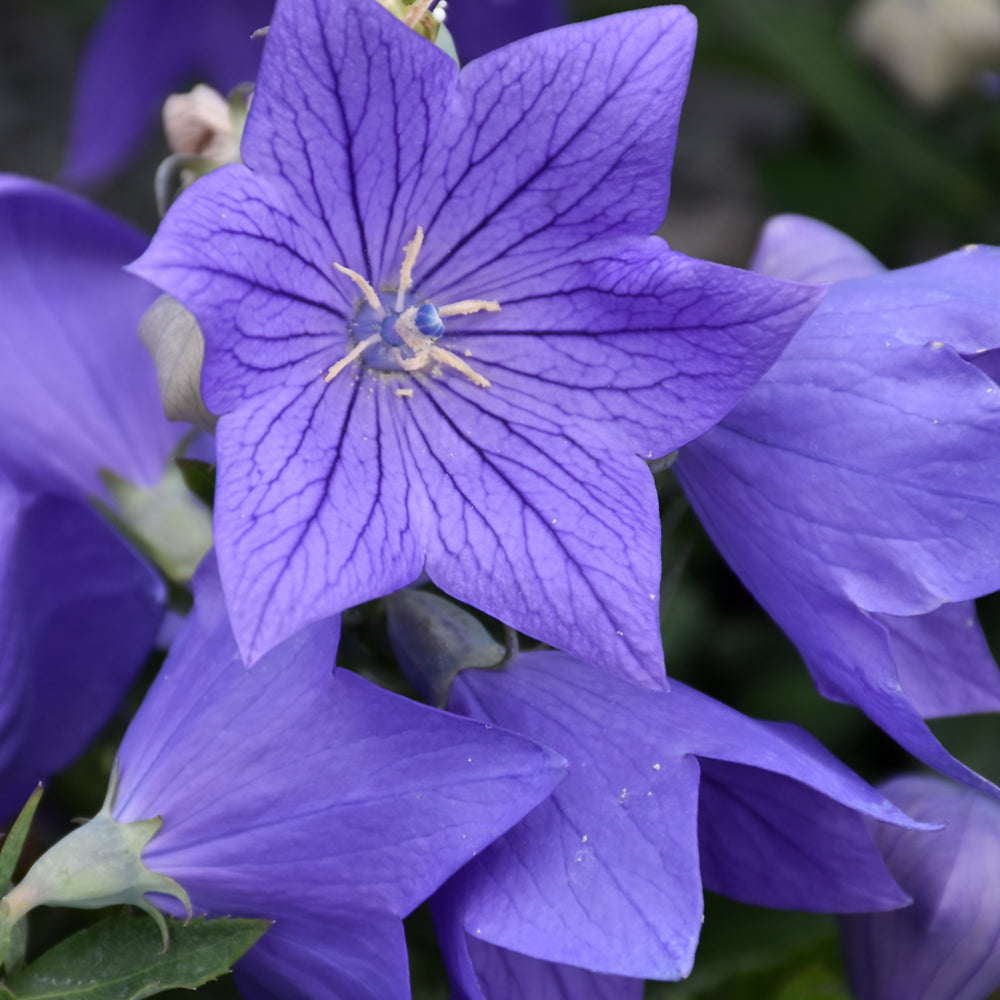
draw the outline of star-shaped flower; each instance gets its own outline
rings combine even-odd
[[[925,264],[889,272],[849,238],[814,220],[780,216],[766,228],[754,266],[765,273],[835,285],[766,377],[720,425],[683,450],[674,467],[693,506],[729,564],[799,648],[822,694],[857,705],[910,752],[944,773],[984,789],[992,787],[958,763],[937,742],[921,719],[1000,709],[1000,676],[979,627],[972,600],[1000,587],[1000,391],[994,377],[1000,340],[1000,248],[969,247]]]
[[[532,995],[530,983],[579,979],[580,996],[630,996],[630,978],[678,979],[690,974],[703,918],[702,887],[761,906],[835,912],[893,909],[908,900],[887,872],[866,824],[868,817],[909,828],[916,825],[798,727],[755,721],[676,681],[669,692],[652,691],[555,652],[525,653],[503,670],[464,669],[453,682],[448,709],[521,733],[557,750],[569,761],[569,774],[547,800],[461,870],[431,902],[457,993],[477,1000]]]
[[[371,0],[286,0],[276,9],[242,146],[243,161],[200,180],[176,203],[137,269],[191,309],[204,329],[206,349],[202,386],[208,408],[218,414],[219,481],[215,524],[220,566],[240,648],[251,661],[305,623],[402,587],[425,571],[442,589],[551,644],[579,652],[654,685],[664,682],[658,620],[659,536],[655,491],[644,459],[666,455],[710,426],[749,389],[817,301],[817,291],[685,258],[650,235],[665,215],[672,150],[694,39],[694,19],[681,7],[635,12],[532,36],[474,61],[459,74],[454,62]]]
[[[557,754],[515,734],[442,712],[383,690],[350,671],[334,669],[340,619],[321,621],[301,631],[247,671],[237,652],[213,560],[210,556],[195,577],[195,606],[121,744],[119,777],[105,812],[96,818],[99,853],[85,866],[90,844],[87,824],[54,847],[7,898],[18,917],[38,903],[85,906],[127,901],[180,913],[185,895],[196,912],[270,919],[275,923],[236,969],[248,996],[301,1000],[401,1000],[409,996],[409,978],[402,920],[450,875],[546,797],[563,776],[566,764]],[[106,829],[112,822],[148,831],[140,871],[124,866],[107,847]],[[65,878],[61,849],[88,875],[82,887]],[[84,895],[95,885],[101,889],[96,903]]]

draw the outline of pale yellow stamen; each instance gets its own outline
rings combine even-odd
[[[415,0],[409,8],[403,22],[408,26],[412,28],[429,9],[435,0]]]
[[[323,380],[328,383],[338,374],[371,346],[381,340],[381,333],[376,333],[356,345],[349,353],[349,354],[330,367]]]
[[[473,369],[463,360],[452,352],[436,346],[429,347],[429,353],[432,358],[455,369],[468,378],[474,384],[482,388],[489,388],[492,383]]]
[[[494,300],[464,300],[446,305],[438,308],[438,314],[442,317],[465,315],[470,315],[482,311],[496,312],[501,310],[500,304]]]
[[[492,384],[452,351],[435,345],[435,338],[422,333],[415,324],[418,308],[415,304],[403,309],[407,295],[413,284],[413,270],[424,239],[423,228],[418,226],[414,238],[405,245],[395,306],[396,317],[393,324],[394,330],[403,343],[412,353],[412,357],[405,357],[399,347],[392,348],[393,358],[403,371],[416,372],[425,369],[430,361],[447,366],[459,372],[480,388],[488,388]],[[445,305],[437,310],[440,317],[471,315],[480,311],[497,312],[501,307],[496,300],[469,299]],[[336,262],[334,268],[351,279],[363,293],[365,299],[381,322],[388,315],[375,290],[368,280],[356,272]],[[384,340],[380,330],[354,346],[346,356],[330,367],[324,377],[325,382],[331,381],[370,347]],[[396,395],[405,399],[412,395],[412,390],[398,388]],[[431,5],[426,3],[417,18]],[[467,357],[471,356],[470,351],[464,351]]]
[[[375,290],[365,278],[356,272],[334,261],[333,267],[350,278],[361,290],[366,300],[375,312],[379,319],[385,318],[386,312]]]
[[[422,227],[418,226],[414,238],[404,247],[404,259],[401,267],[399,288],[396,300],[395,307],[396,313],[403,313],[406,294],[413,285],[412,273],[417,257],[422,246],[424,235]]]

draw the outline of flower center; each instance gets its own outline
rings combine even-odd
[[[464,300],[439,307],[429,301],[418,304],[410,293],[413,269],[423,241],[423,230],[418,226],[414,239],[405,246],[398,289],[394,298],[381,296],[362,275],[336,262],[334,268],[351,279],[363,293],[364,300],[352,325],[352,335],[356,343],[350,352],[327,371],[323,380],[329,382],[356,360],[362,358],[369,367],[385,370],[421,371],[434,365],[451,367],[480,387],[489,388],[489,381],[471,368],[464,359],[436,344],[445,331],[444,319],[451,316],[469,315],[480,311],[499,311],[500,303],[490,300]]]

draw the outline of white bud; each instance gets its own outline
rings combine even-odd
[[[858,47],[882,68],[902,90],[917,101],[928,106],[936,106],[974,80],[984,71],[1000,64],[1000,0],[866,0],[858,8],[852,23],[852,32]]]
[[[174,153],[202,156],[218,164],[238,161],[240,133],[234,122],[230,102],[208,85],[198,84],[189,93],[170,95],[164,103],[162,112],[164,129],[169,145]]]

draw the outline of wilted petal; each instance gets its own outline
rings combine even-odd
[[[915,901],[911,906],[892,912],[844,917],[841,922],[845,958],[856,1000],[983,1000],[1000,986],[1000,911],[995,892],[1000,876],[1000,807],[992,799],[928,776],[913,776],[894,779],[883,788],[887,795],[913,816],[926,821],[948,822],[939,832],[920,833],[879,826],[874,832],[890,871]]]

